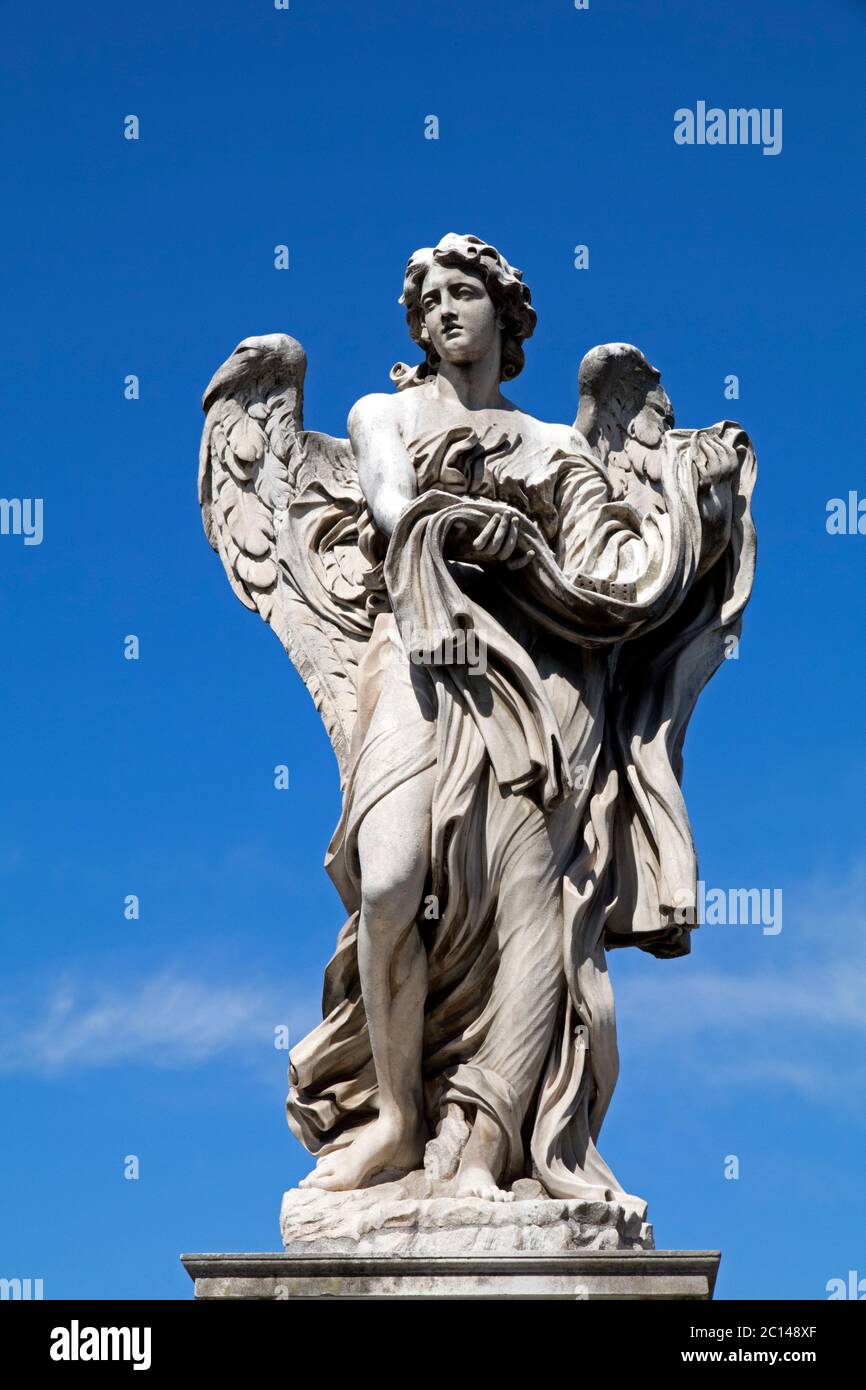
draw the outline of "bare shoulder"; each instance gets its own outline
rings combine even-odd
[[[558,446],[569,452],[579,449],[585,450],[587,446],[583,436],[576,431],[573,426],[560,423],[549,423],[544,426],[545,430],[549,432],[549,439]]]
[[[348,418],[348,426],[350,434],[389,422],[395,422],[398,418],[395,407],[398,399],[396,393],[372,393],[359,398],[351,408]]]
[[[510,403],[513,414],[513,418],[518,421],[526,436],[539,444],[559,448],[569,452],[586,449],[586,442],[573,426],[562,423],[540,420]]]
[[[358,437],[376,433],[380,435],[384,432],[395,433],[402,436],[416,424],[419,414],[423,415],[429,400],[429,394],[419,389],[390,393],[372,393],[362,397],[353,405],[348,418],[349,436],[354,440]]]

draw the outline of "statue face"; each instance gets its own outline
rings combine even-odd
[[[481,276],[465,269],[434,264],[426,275],[422,285],[421,302],[425,326],[436,354],[443,360],[457,364],[479,361],[497,348],[501,332],[494,307]]]

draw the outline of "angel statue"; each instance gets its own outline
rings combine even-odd
[[[631,1202],[596,1147],[618,1072],[614,1009],[605,953],[630,945],[664,958],[687,954],[696,917],[696,859],[681,785],[683,738],[700,690],[735,644],[754,573],[753,448],[740,426],[727,420],[701,430],[678,429],[658,372],[635,346],[613,342],[588,351],[579,368],[580,403],[574,426],[538,421],[501,392],[520,372],[537,317],[523,275],[476,236],[451,234],[408,259],[401,302],[423,362],[391,369],[392,391],[365,396],[351,408],[346,440],[303,429],[305,353],[297,341],[279,333],[243,340],[207,386],[199,478],[204,527],[238,599],[273,627],[319,708],[340,765],[343,806],[325,861],[348,915],[325,973],[322,1022],[291,1050],[287,1122],[317,1163],[302,1185],[348,1192],[425,1169],[457,1196],[509,1201],[514,1180],[532,1177],[550,1197]]]

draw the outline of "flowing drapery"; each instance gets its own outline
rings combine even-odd
[[[416,773],[435,766],[429,895],[437,915],[417,918],[428,956],[428,992],[422,1060],[428,1123],[433,1134],[454,1106],[491,1115],[505,1137],[507,1180],[532,1170],[553,1196],[612,1197],[622,1191],[595,1146],[617,1075],[616,1034],[605,948],[633,943],[662,956],[688,951],[697,872],[680,782],[683,736],[700,689],[722,659],[750,590],[754,558],[750,503],[755,461],[744,434],[728,423],[714,428],[736,456],[729,521],[719,557],[702,572],[707,527],[690,433],[672,432],[663,453],[658,507],[643,514],[612,499],[603,468],[588,453],[526,452],[515,439],[474,453],[464,431],[446,431],[417,450],[424,489],[404,513],[390,541],[383,571],[392,612],[376,620],[345,807],[325,861],[349,914],[326,972],[322,1024],[292,1050],[288,1115],[293,1131],[315,1155],[345,1145],[377,1114],[376,1082],[358,973],[357,936],[361,886],[356,833],[370,807]],[[523,569],[475,571],[450,559],[459,527],[478,533],[499,500],[521,508],[537,553]],[[470,633],[485,657],[483,672],[435,653],[454,650],[454,635]],[[540,926],[553,903],[561,928],[552,970],[550,937]],[[517,1032],[500,1027],[515,990],[524,990]]]

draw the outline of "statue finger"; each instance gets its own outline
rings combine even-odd
[[[519,538],[519,526],[516,518],[510,521],[509,530],[501,549],[499,556],[501,561],[508,561],[513,554],[517,545]]]
[[[508,515],[503,515],[498,520],[496,530],[493,538],[491,542],[490,548],[494,555],[498,555],[508,534],[510,526],[510,520]]]
[[[497,526],[499,518],[494,515],[483,528],[476,538],[473,543],[475,549],[479,552],[486,549],[495,527]]]

